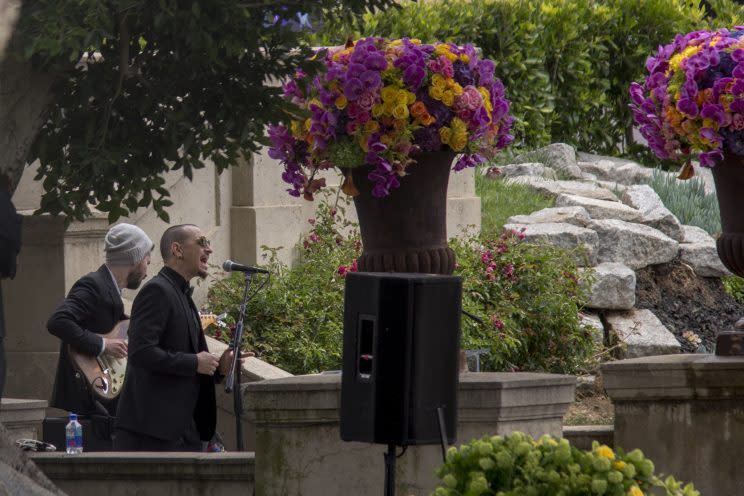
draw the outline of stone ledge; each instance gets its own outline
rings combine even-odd
[[[588,450],[592,448],[592,442],[595,441],[610,447],[614,447],[614,425],[579,425],[577,426],[563,426],[563,437],[569,441],[571,445],[579,449]]]
[[[29,456],[51,480],[91,478],[106,479],[136,478],[138,480],[160,480],[172,477],[183,480],[253,480],[253,469],[255,462],[255,452],[194,453],[118,452],[106,452],[84,453],[77,455],[69,455],[63,452],[30,452]]]
[[[610,397],[615,401],[686,400],[685,399],[725,400],[744,397],[744,359],[740,357],[721,357],[710,354],[684,354],[680,355],[664,355],[630,359],[606,363],[601,366],[604,387]]]

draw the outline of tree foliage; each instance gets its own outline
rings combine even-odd
[[[284,120],[294,109],[280,97],[279,80],[292,76],[297,68],[313,72],[306,27],[318,18],[328,25],[347,22],[364,11],[392,6],[394,0],[317,0],[276,2],[265,0],[39,0],[24,2],[13,45],[15,56],[57,76],[47,120],[34,140],[27,161],[41,161],[37,179],[43,180],[44,191],[40,211],[80,220],[89,215],[91,206],[108,213],[110,222],[138,208],[152,206],[165,221],[170,203],[162,174],[170,170],[181,170],[188,179],[209,160],[221,171],[236,162],[241,153],[256,151],[264,141],[264,127],[267,122]]]

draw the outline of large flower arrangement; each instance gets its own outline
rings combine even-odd
[[[268,128],[272,144],[268,154],[284,164],[283,180],[291,185],[290,194],[311,199],[314,192],[326,183],[315,177],[318,170],[336,167],[351,168],[367,164],[374,166],[368,177],[374,184],[372,195],[383,198],[400,185],[399,179],[420,152],[451,150],[462,155],[455,164],[455,171],[478,164],[511,142],[509,107],[502,83],[494,77],[495,63],[486,59],[480,59],[471,45],[459,46],[449,43],[424,44],[414,39],[388,39],[369,37],[343,47],[320,50],[316,56],[323,62],[321,74],[312,78],[302,73],[284,86],[285,95],[310,113],[308,118],[294,118],[289,126],[277,125]],[[353,192],[354,188],[346,182],[345,192]]]
[[[683,35],[677,35],[673,43],[659,47],[657,54],[647,59],[646,67],[649,72],[643,85],[634,82],[630,88],[634,117],[649,145],[660,159],[685,159],[688,164],[694,155],[699,154],[700,166],[711,167],[723,159],[724,153],[744,155],[744,39],[744,27],[737,27],[733,31],[723,29],[716,31],[698,31]]]

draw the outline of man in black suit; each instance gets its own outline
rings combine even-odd
[[[107,334],[119,321],[129,318],[125,315],[121,295],[122,288],[137,289],[146,275],[154,244],[141,228],[123,223],[113,226],[107,233],[104,240],[106,261],[97,271],[89,273],[76,282],[65,299],[54,312],[47,323],[48,331],[62,341],[51,406],[80,414],[115,414],[117,401],[106,402],[94,399],[83,375],[73,367],[69,351],[69,346],[80,353],[95,357],[104,354],[117,358],[127,357],[127,342],[123,339],[104,338],[100,334]]]
[[[121,451],[202,451],[215,432],[216,418],[215,384],[228,372],[232,358],[232,350],[227,350],[219,359],[208,351],[197,308],[191,297],[192,289],[188,282],[195,277],[206,278],[209,256],[212,252],[209,242],[197,226],[188,224],[174,226],[165,231],[160,242],[160,248],[165,266],[139,293],[133,303],[131,323],[129,329],[129,354],[125,380],[118,407],[113,449]]]

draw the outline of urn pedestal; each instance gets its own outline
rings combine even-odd
[[[373,183],[367,177],[372,170],[371,166],[363,166],[352,169],[352,178],[359,192],[354,201],[358,216],[364,252],[358,259],[359,270],[365,272],[414,272],[452,275],[455,265],[455,253],[447,246],[446,220],[447,190],[451,166],[455,155],[450,152],[431,152],[416,155],[417,162],[407,169],[408,174],[400,180],[400,187],[392,190],[388,196],[381,198],[372,197]]]
[[[722,263],[733,273],[744,278],[744,213],[742,213],[744,202],[742,195],[744,191],[744,157],[732,155],[726,155],[723,161],[712,168],[720,211],[722,232],[717,241],[717,250]],[[716,349],[716,354],[723,356],[744,356],[744,317],[735,324],[735,330],[722,332],[717,336]]]

